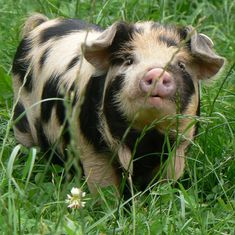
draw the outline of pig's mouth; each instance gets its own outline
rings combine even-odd
[[[146,100],[151,99],[158,99],[165,100],[169,98],[170,97],[167,97],[157,92],[154,93],[146,94],[145,97]]]
[[[152,97],[155,98],[153,97],[159,98],[163,98],[161,97],[160,96],[156,94],[157,95],[150,95],[150,97]]]
[[[174,103],[175,103],[175,90],[161,92],[163,91],[157,89],[153,92],[148,93],[150,94],[144,94],[144,103],[145,103],[158,108],[164,108],[164,105],[169,105],[169,102]]]
[[[175,105],[175,97],[174,95],[172,96],[165,97],[158,94],[153,94],[155,95],[149,95],[149,96],[144,98],[144,103],[148,105],[153,108],[162,109],[168,108],[166,107],[169,106]]]
[[[148,96],[145,100],[146,103],[152,106],[157,107],[161,106],[162,104],[165,99],[166,98],[161,97],[158,95],[152,95]]]

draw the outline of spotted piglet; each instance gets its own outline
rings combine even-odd
[[[71,141],[74,149],[80,153],[74,156],[82,165],[91,192],[96,192],[97,186],[104,187],[112,184],[119,189],[124,176],[138,190],[143,190],[160,178],[177,180],[183,173],[186,159],[185,152],[195,134],[195,117],[199,115],[200,100],[199,87],[199,81],[209,79],[218,73],[224,63],[224,59],[216,54],[213,49],[213,42],[208,36],[198,33],[192,26],[178,27],[149,21],[136,23],[117,22],[104,30],[98,26],[74,19],[59,19],[49,20],[43,15],[37,14],[32,16],[26,21],[23,33],[23,38],[17,50],[13,64],[13,81],[16,106],[14,112],[15,125],[14,132],[17,140],[27,147],[40,146],[42,150],[53,149],[58,157],[66,157]]]

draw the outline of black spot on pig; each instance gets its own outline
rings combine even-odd
[[[181,101],[181,112],[183,113],[188,106],[191,101],[191,97],[195,94],[195,87],[192,78],[189,73],[185,72],[183,72],[183,77],[182,75],[183,81],[183,87],[181,93],[182,94]]]
[[[69,63],[67,67],[67,70],[69,70],[73,68],[74,66],[78,64],[80,57],[79,55],[78,55],[74,57]]]
[[[112,57],[116,55],[115,54],[124,48],[125,48],[126,51],[128,49],[129,51],[133,50],[133,48],[130,44],[126,44],[131,41],[134,33],[138,31],[133,25],[120,22],[117,27],[117,31],[110,47],[109,48],[110,59],[112,62]]]
[[[50,49],[52,48],[48,47],[47,50],[46,48],[42,55],[39,61],[39,65],[40,69],[42,69],[45,63],[46,59],[47,59],[50,52]]]
[[[43,88],[42,96],[41,98],[43,101],[41,105],[41,115],[42,121],[47,123],[50,119],[51,118],[52,110],[55,105],[59,103],[62,103],[63,106],[63,100],[56,100],[57,98],[60,99],[63,97],[60,94],[58,84],[60,77],[55,75],[52,75],[45,84]],[[65,111],[58,113],[59,115],[63,116],[63,117],[59,117],[59,119],[63,119],[64,115],[64,113]],[[52,99],[50,100],[45,100],[47,99]]]
[[[19,119],[19,116],[23,114],[23,116],[15,123],[15,127],[20,131],[24,133],[30,132],[29,131],[30,129],[28,120],[25,112],[25,109],[22,103],[18,102],[15,107],[14,113],[14,117],[13,118],[15,122],[18,117]]]
[[[167,37],[163,35],[160,35],[159,38],[160,41],[164,43],[169,47],[174,46],[176,47],[178,44],[174,38]]]
[[[18,75],[20,80],[23,83],[25,80],[24,87],[28,92],[30,92],[32,91],[32,73],[29,69],[30,64],[30,60],[26,59],[26,57],[29,53],[31,49],[31,43],[29,39],[25,38],[21,41],[21,42],[17,50],[14,58],[13,63],[12,71],[14,75]]]
[[[116,138],[121,139],[128,127],[128,124],[126,119],[124,115],[119,111],[117,102],[116,101],[116,96],[121,90],[123,86],[123,82],[125,78],[125,74],[122,74],[118,76],[112,81],[110,83],[106,89],[104,103],[104,113],[111,133],[114,138]]]
[[[43,129],[42,122],[41,123],[40,118],[37,118],[35,121],[34,125],[36,130],[37,136],[38,141],[39,145],[43,151],[48,151],[46,150],[50,149],[50,143]]]
[[[80,122],[81,130],[88,142],[92,143],[96,150],[97,151],[102,151],[107,149],[107,145],[103,139],[103,138],[100,132],[100,128],[99,109],[100,109],[103,95],[104,85],[106,77],[106,74],[99,76],[92,76],[89,81],[87,85],[84,97],[84,100],[81,106],[80,114],[79,119],[80,117]]]
[[[40,36],[40,43],[44,43],[51,39],[56,38],[60,38],[58,37],[64,36],[71,33],[75,31],[83,30],[87,30],[94,29],[98,31],[102,31],[102,30],[99,26],[92,24],[87,23],[81,20],[73,19],[64,19],[60,21],[57,24],[47,28],[43,30]]]

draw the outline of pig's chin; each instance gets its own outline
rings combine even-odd
[[[173,103],[174,105],[173,99],[173,95],[171,96],[166,96],[159,94],[151,95],[147,95],[147,98],[146,95],[141,94],[140,93],[139,98],[143,101],[141,102],[145,108],[151,108],[163,110],[168,108],[166,107],[170,105],[172,107]]]
[[[168,102],[169,104],[169,100],[168,100],[165,98],[163,98],[159,96],[151,96],[145,99],[145,105],[150,108],[159,109],[157,110],[161,109],[160,110],[165,108],[165,104],[166,106]]]
[[[145,98],[143,107],[146,111],[149,110],[153,110],[150,112],[155,112],[160,113],[166,115],[170,115],[175,114],[176,106],[174,102],[168,98],[164,98],[159,96],[151,96],[147,98]]]
[[[144,99],[144,103],[142,99],[141,105],[136,113],[138,113],[138,115],[134,125],[135,127],[140,129],[146,127],[144,126],[149,125],[153,124],[154,121],[156,125],[162,125],[162,127],[167,127],[171,124],[172,120],[172,118],[176,113],[176,107],[175,103],[168,99],[160,97],[155,96],[153,97],[149,97]],[[165,128],[160,128],[163,129]]]

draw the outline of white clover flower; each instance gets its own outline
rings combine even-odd
[[[82,201],[82,198],[85,197],[86,193],[84,192],[79,188],[73,187],[71,191],[71,195],[67,194],[67,196],[66,203],[70,204],[67,206],[70,208],[79,209],[84,207],[86,203],[87,202]]]

